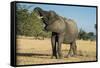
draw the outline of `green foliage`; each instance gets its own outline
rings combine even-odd
[[[28,11],[25,9],[19,9],[21,10],[17,10],[16,13],[16,19],[17,31],[18,36],[19,35],[23,35],[25,27],[26,24],[29,16]]]
[[[88,40],[92,40],[90,41],[95,40],[95,36],[93,32],[88,32],[88,33],[81,29],[80,29],[78,37],[78,39]]]
[[[36,16],[34,11],[29,12],[28,10],[24,8],[19,8],[21,9],[17,9],[16,14],[16,19],[17,31],[17,35],[31,36],[37,37],[35,38],[41,37],[45,38],[46,37],[50,37],[51,33],[49,32],[43,31],[44,29],[43,25],[44,25],[42,21],[41,20],[36,17],[38,16]],[[19,6],[20,6],[20,5],[19,4]]]

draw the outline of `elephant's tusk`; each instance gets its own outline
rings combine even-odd
[[[38,15],[38,19],[42,19],[43,17],[42,15],[41,17],[39,16]]]

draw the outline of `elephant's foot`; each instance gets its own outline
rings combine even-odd
[[[77,57],[77,54],[73,55],[70,57]]]
[[[66,55],[65,58],[67,58],[71,57],[71,55]]]
[[[51,56],[51,59],[55,59],[53,58],[58,59],[62,59],[64,57],[60,56],[61,57],[57,56]]]
[[[52,59],[56,58],[56,56],[51,56],[51,60]]]
[[[51,56],[51,59],[57,59],[59,57],[55,56]]]
[[[77,57],[77,55],[75,54],[67,54],[69,55],[65,56],[65,58],[73,57]]]
[[[50,57],[52,58],[50,59],[54,59],[54,58],[58,59],[62,59],[64,57],[62,56],[57,56],[59,55],[55,56],[54,55]]]
[[[62,59],[64,57],[62,56],[57,56],[56,59]]]

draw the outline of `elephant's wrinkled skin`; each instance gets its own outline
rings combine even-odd
[[[60,16],[53,11],[45,11],[38,7],[37,6],[34,10],[38,15],[38,17],[39,15],[41,19],[42,18],[43,23],[46,25],[45,28],[47,31],[51,31],[52,33],[51,39],[52,47],[52,59],[55,55],[56,58],[62,58],[61,47],[61,43],[62,45],[63,41],[69,44],[70,44],[70,49],[67,55],[67,57],[70,56],[76,56],[77,52],[76,40],[78,35],[78,29],[76,24],[73,20],[69,19],[66,19]]]

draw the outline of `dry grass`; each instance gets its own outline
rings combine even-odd
[[[21,65],[36,64],[44,64],[55,63],[70,62],[86,61],[95,61],[96,59],[96,42],[94,41],[90,42],[92,41],[89,41],[77,40],[77,45],[78,55],[77,57],[73,57],[58,59],[51,59],[51,44],[50,39],[40,40],[35,40],[31,37],[18,37],[17,40],[17,65]],[[69,45],[67,44],[63,44],[62,47],[63,56],[67,55],[69,49]]]

